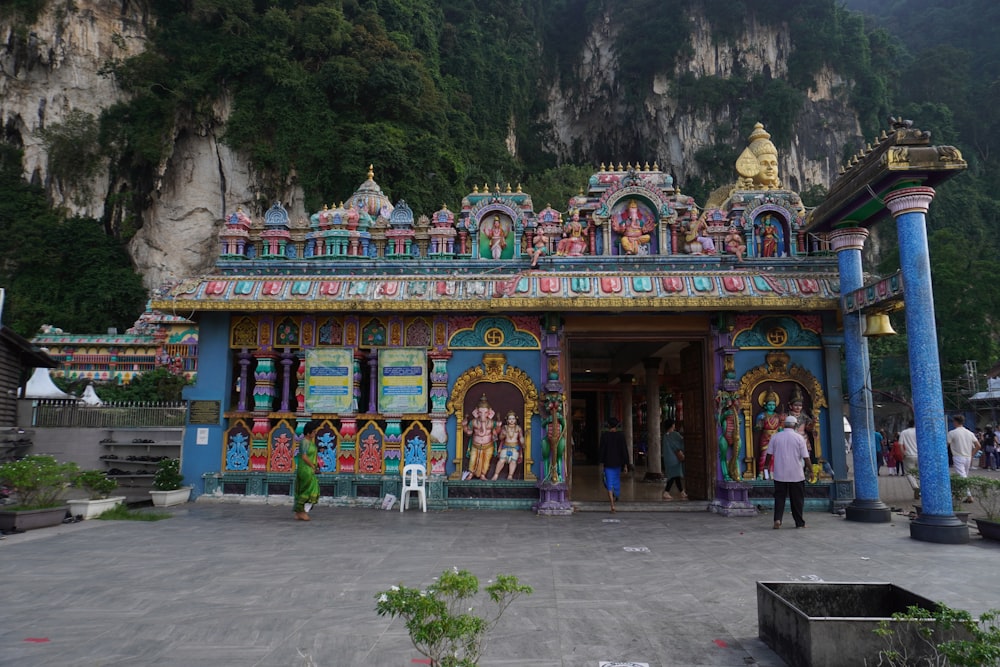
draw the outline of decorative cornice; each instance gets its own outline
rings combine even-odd
[[[864,246],[865,241],[869,235],[869,230],[862,228],[846,228],[832,230],[828,237],[832,249],[837,252],[845,250],[862,250]]]
[[[885,197],[885,204],[895,218],[906,213],[917,212],[926,214],[936,191],[930,187],[910,187],[888,193]]]

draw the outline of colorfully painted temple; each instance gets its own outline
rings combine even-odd
[[[238,210],[228,216],[219,235],[220,256],[213,274],[178,284],[152,304],[165,312],[190,314],[199,323],[198,383],[186,391],[192,405],[181,468],[196,494],[287,495],[290,491],[296,432],[310,417],[326,420],[319,435],[322,495],[337,503],[376,504],[386,493],[398,493],[402,465],[423,462],[431,475],[429,503],[432,507],[532,508],[542,514],[572,513],[576,467],[592,464],[602,423],[617,416],[651,478],[660,477],[660,421],[672,417],[684,428],[687,493],[723,515],[751,514],[771,497],[772,484],[763,464],[767,442],[786,412],[804,416],[816,464],[807,492],[807,506],[826,509],[852,501],[844,444],[839,267],[825,228],[807,233],[807,214],[797,193],[782,188],[777,169],[777,151],[759,123],[735,165],[738,178],[699,208],[657,165],[602,165],[563,213],[548,206],[536,212],[530,195],[510,186],[474,188],[457,207],[418,217],[403,201],[389,202],[369,169],[368,178],[344,203],[295,222],[277,202],[259,221]]]
[[[197,375],[198,331],[193,322],[181,316],[159,312],[148,307],[123,335],[113,330],[106,334],[71,334],[49,325],[44,325],[39,333],[32,339],[33,343],[46,349],[59,364],[50,374],[54,377],[63,377],[69,380],[87,379],[100,383],[124,384],[144,372],[158,368],[165,368],[192,381]]]

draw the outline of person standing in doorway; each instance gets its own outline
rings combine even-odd
[[[918,464],[918,454],[915,422],[911,419],[908,423],[908,427],[899,433],[899,441],[903,447],[903,456],[904,472],[907,474],[913,474]]]
[[[607,421],[608,430],[602,433],[599,445],[599,471],[609,495],[612,513],[616,512],[615,502],[619,499],[621,489],[621,473],[629,468],[629,454],[624,434],[618,430],[620,420],[611,416]]]
[[[666,485],[662,495],[663,500],[671,501],[675,498],[669,493],[676,481],[681,500],[686,500],[688,497],[683,487],[684,468],[683,463],[685,458],[683,436],[676,431],[675,419],[668,418],[663,421],[662,428],[663,432],[661,452],[664,472],[667,478]]]
[[[773,462],[774,500],[773,528],[778,530],[781,526],[786,497],[790,500],[791,512],[797,528],[805,528],[806,524],[803,517],[805,490],[805,468],[811,468],[808,446],[804,437],[796,432],[797,419],[789,414],[784,421],[784,429],[771,438],[767,455],[767,466]]]
[[[311,509],[319,500],[320,490],[318,475],[320,468],[317,445],[315,441],[315,433],[322,426],[322,421],[314,419],[309,421],[303,428],[302,436],[295,459],[296,464],[293,512],[296,520],[310,521],[309,513]]]

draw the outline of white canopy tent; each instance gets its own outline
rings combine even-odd
[[[97,407],[103,405],[103,401],[99,397],[94,389],[93,385],[88,384],[85,389],[80,399],[80,400],[84,405]]]
[[[48,368],[41,367],[37,367],[26,385],[24,398],[56,398],[71,399],[75,397],[61,390],[55,385],[50,376]]]

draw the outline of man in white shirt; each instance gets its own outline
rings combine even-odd
[[[903,445],[904,451],[904,472],[908,474],[912,474],[918,463],[918,454],[916,432],[914,420],[911,419],[908,423],[908,427],[899,433],[899,442]]]
[[[774,529],[780,528],[784,510],[786,497],[790,500],[791,512],[797,528],[805,528],[806,524],[803,517],[805,490],[805,478],[804,466],[811,466],[808,445],[805,438],[794,430],[798,421],[793,415],[787,415],[784,421],[784,429],[772,436],[769,443],[764,465],[765,469],[773,469],[772,476],[774,483]]]
[[[957,414],[952,417],[954,428],[947,435],[947,443],[950,449],[956,474],[963,478],[968,476],[972,458],[979,447],[979,443],[974,433],[964,427],[964,415]]]

